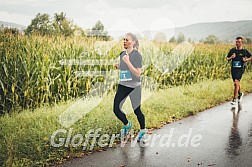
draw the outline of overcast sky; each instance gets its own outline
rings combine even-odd
[[[246,20],[252,20],[252,0],[73,0],[69,1],[65,0],[0,0],[0,20],[2,21],[13,22],[27,26],[37,13],[47,13],[52,16],[54,13],[58,13],[62,11],[66,13],[66,16],[74,21],[74,23],[84,28],[89,28],[93,26],[97,20],[101,20],[105,26],[106,29],[110,31],[121,31],[125,30],[130,31],[139,31],[157,29],[161,29],[169,27],[176,27],[183,26],[195,23],[204,22],[229,21]]]

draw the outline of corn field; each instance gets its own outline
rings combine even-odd
[[[90,38],[78,37],[68,38],[58,37],[23,36],[19,35],[0,34],[0,95],[0,110],[5,111],[9,111],[26,108],[37,107],[45,103],[53,104],[63,100],[67,100],[86,95],[97,81],[104,83],[105,87],[100,87],[96,94],[99,95],[106,89],[110,88],[115,89],[117,77],[113,64],[116,63],[119,54],[122,50],[122,41],[112,42],[105,42]],[[175,54],[174,51],[176,44],[160,43],[149,41],[140,41],[140,51],[143,56],[143,76],[147,76],[152,78],[158,83],[160,88],[194,83],[206,79],[225,79],[230,77],[230,67],[225,58],[227,53],[232,46],[231,44],[206,45],[200,44],[194,44],[192,52],[181,58],[183,47]],[[90,75],[77,75],[77,71],[80,74],[85,73],[87,70],[97,74],[96,76]],[[170,69],[165,73],[158,68]],[[250,52],[252,49],[252,45],[246,47]],[[249,64],[246,70],[251,70],[251,64]],[[143,84],[148,87],[150,83],[144,82]]]

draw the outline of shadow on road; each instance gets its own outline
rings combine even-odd
[[[242,110],[242,107],[240,103],[239,102],[238,108],[238,112],[235,111],[235,108],[232,108],[231,111],[233,114],[233,123],[231,129],[230,135],[229,138],[228,147],[226,149],[226,153],[230,156],[228,157],[232,159],[239,155],[239,148],[240,148],[242,144],[242,140],[241,136],[239,132],[238,125],[240,111]]]
[[[145,149],[147,148],[143,147],[142,147],[138,144],[135,146],[139,148],[135,149],[139,151],[135,152],[133,152],[128,150],[129,148],[130,147],[123,148],[122,147],[121,152],[124,162],[124,164],[129,164],[139,166],[139,162],[143,162],[147,161],[145,159]],[[133,161],[135,161],[135,165],[134,162],[132,162],[132,154],[136,154],[135,158],[138,158]]]

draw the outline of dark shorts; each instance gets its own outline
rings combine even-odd
[[[244,72],[244,69],[242,68],[236,68],[238,69],[233,68],[232,70],[231,68],[231,72],[233,81],[238,80],[240,81]]]

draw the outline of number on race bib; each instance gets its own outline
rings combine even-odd
[[[233,61],[232,64],[233,67],[236,68],[241,68],[242,66],[242,65],[241,61]]]
[[[131,74],[129,70],[121,70],[120,73],[120,81],[128,81],[132,80]]]

